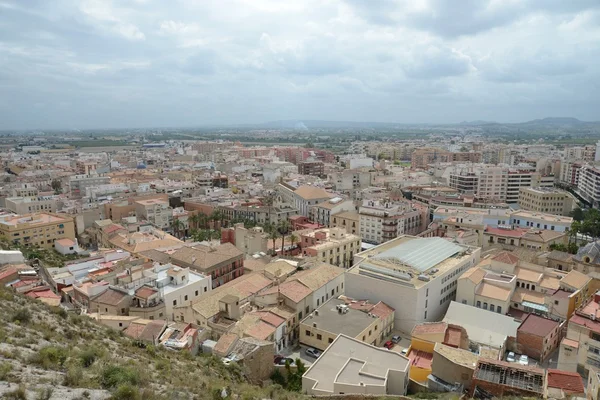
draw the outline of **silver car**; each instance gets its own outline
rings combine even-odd
[[[307,348],[305,352],[308,356],[315,358],[318,358],[321,354],[322,353],[318,350],[314,348]]]

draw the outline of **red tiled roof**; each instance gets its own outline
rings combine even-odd
[[[104,231],[109,234],[118,230],[122,230],[126,229],[122,226],[118,224],[112,224],[105,228]]]
[[[39,288],[33,289],[24,294],[27,296],[33,298],[43,298],[56,299],[60,299],[60,296],[56,295],[52,290],[46,287],[44,288]]]
[[[392,313],[396,310],[385,303],[380,301],[370,310],[371,313],[375,315],[381,319],[385,319],[386,318]]]
[[[261,316],[261,320],[275,327],[277,327],[285,322],[285,319],[284,319],[279,316],[275,314],[270,312],[266,312]]]
[[[547,336],[559,326],[559,323],[553,320],[544,318],[533,314],[529,314],[521,324],[516,333],[522,332],[537,335],[543,337]]]
[[[487,227],[485,231],[485,233],[491,234],[494,235],[512,237],[519,238],[525,235],[527,231],[526,230],[516,229],[503,229],[499,228]]]
[[[452,327],[448,327],[445,334],[445,338],[443,343],[449,346],[456,347],[456,348],[460,347],[462,336],[462,332],[460,329]]]
[[[510,265],[516,264],[519,262],[519,258],[517,256],[506,251],[505,251],[498,254],[494,257],[493,256],[493,260],[501,262],[505,264],[512,264]]]
[[[565,338],[564,337],[561,343],[566,346],[568,346],[574,348],[578,348],[579,346],[579,342],[571,339]]]
[[[0,280],[6,279],[12,275],[17,275],[18,271],[17,269],[13,267],[10,267],[0,272]]]
[[[444,322],[440,322],[438,323],[426,323],[415,326],[412,332],[413,336],[420,334],[426,334],[445,333],[448,325]]]
[[[148,286],[143,286],[136,290],[135,295],[135,296],[143,299],[147,299],[151,296],[158,292],[158,290],[150,287]]]
[[[569,321],[569,323],[573,323],[587,328],[595,332],[600,334],[600,322],[591,320],[583,317],[579,315],[573,315]]]
[[[433,355],[434,354],[419,350],[411,350],[407,357],[411,360],[411,365],[417,367],[425,369],[430,369],[432,363]]]
[[[576,373],[553,369],[548,369],[547,373],[547,377],[548,387],[557,388],[562,389],[564,393],[569,394],[577,394],[585,392],[583,380],[581,376]]]

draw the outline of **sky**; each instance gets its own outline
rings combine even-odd
[[[301,0],[0,0],[0,129],[76,129],[134,127],[182,127],[252,123],[280,120],[324,120],[414,123],[452,123],[467,120],[518,122],[547,117],[574,117],[584,120],[600,120],[600,0]]]

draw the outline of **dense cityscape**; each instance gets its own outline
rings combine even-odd
[[[201,0],[0,0],[0,399],[17,400],[470,400],[519,399],[600,400],[600,68],[600,1],[510,0],[228,0],[217,2]]]

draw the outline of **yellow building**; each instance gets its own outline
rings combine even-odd
[[[51,213],[37,213],[33,214],[16,215],[14,214],[0,216],[0,234],[12,242],[20,245],[47,248],[54,248],[54,241],[66,238],[72,240],[76,239],[73,219],[65,216]]]
[[[381,346],[386,338],[393,330],[394,310],[383,302],[373,304],[363,301],[351,302],[347,303],[344,299],[332,298],[300,322],[300,342],[306,345],[323,351],[341,334],[351,337],[371,345]]]
[[[344,211],[339,213],[331,215],[330,228],[334,228],[337,227],[345,229],[347,233],[355,235],[359,232],[359,225],[360,217],[358,212],[352,211]]]

